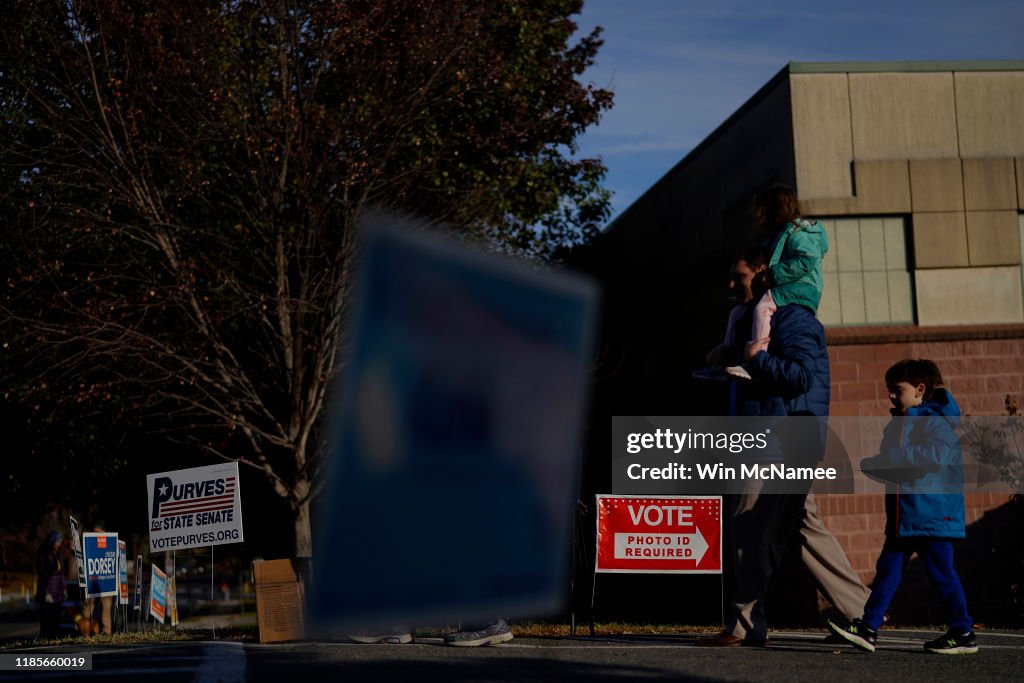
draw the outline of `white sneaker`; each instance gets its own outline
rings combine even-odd
[[[734,378],[747,380],[751,380],[753,379],[749,372],[743,366],[730,366],[725,369],[725,372],[729,375]]]
[[[353,642],[364,644],[406,644],[412,642],[413,638],[411,631],[408,627],[399,626],[387,631],[372,633],[368,633],[346,634],[346,637]]]
[[[513,635],[507,623],[503,618],[478,631],[462,631],[444,636],[445,645],[469,647],[498,644],[513,640]]]
[[[731,378],[723,368],[719,366],[712,366],[696,370],[691,373],[692,378],[703,381],[729,381]]]

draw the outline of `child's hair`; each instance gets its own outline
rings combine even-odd
[[[896,363],[885,372],[885,380],[887,387],[902,382],[906,382],[914,386],[921,384],[925,386],[924,399],[930,399],[935,388],[942,386],[944,382],[938,367],[933,361],[926,359],[905,359]]]
[[[760,192],[754,199],[753,211],[755,223],[774,233],[779,232],[787,223],[791,223],[800,217],[800,207],[796,193],[792,188],[782,185],[775,185]]]

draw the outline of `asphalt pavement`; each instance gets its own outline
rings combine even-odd
[[[267,645],[226,641],[61,646],[0,651],[3,656],[93,653],[92,672],[13,672],[18,680],[72,681],[92,680],[158,683],[232,683],[239,680],[272,683],[342,683],[410,681],[414,683],[451,683],[457,681],[605,683],[632,681],[806,681],[833,683],[846,680],[912,682],[1021,680],[1024,669],[1024,633],[986,630],[978,633],[980,651],[977,655],[943,656],[923,652],[922,643],[936,635],[933,631],[883,631],[876,654],[868,654],[822,642],[823,633],[773,631],[769,648],[698,648],[693,635],[580,637],[576,638],[517,638],[508,644],[478,648],[446,648],[439,639],[423,639],[407,645],[361,645],[333,642],[309,642]],[[10,677],[12,672],[0,672],[0,680]]]

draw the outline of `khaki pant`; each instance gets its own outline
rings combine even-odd
[[[866,602],[871,592],[853,569],[845,553],[834,536],[824,525],[818,514],[813,494],[809,494],[806,499],[803,518],[800,525],[801,559],[815,580],[823,595],[847,620],[858,619],[863,616]]]
[[[734,496],[730,520],[735,578],[732,613],[724,632],[752,641],[763,641],[767,636],[767,623],[764,608],[764,598],[772,576],[778,567],[784,548],[794,531],[799,530],[802,559],[825,596],[848,618],[859,618],[870,593],[853,570],[840,545],[818,517],[816,504],[811,494],[787,493],[762,495],[762,481],[745,482],[743,493]]]

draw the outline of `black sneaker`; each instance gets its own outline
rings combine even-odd
[[[925,643],[924,648],[926,651],[938,654],[973,654],[978,652],[978,648],[974,631],[958,634],[951,630],[943,636]]]
[[[877,631],[867,626],[859,619],[855,619],[847,625],[843,625],[834,621],[831,618],[827,620],[827,626],[832,633],[847,642],[862,650],[869,652],[874,652],[877,639]]]

